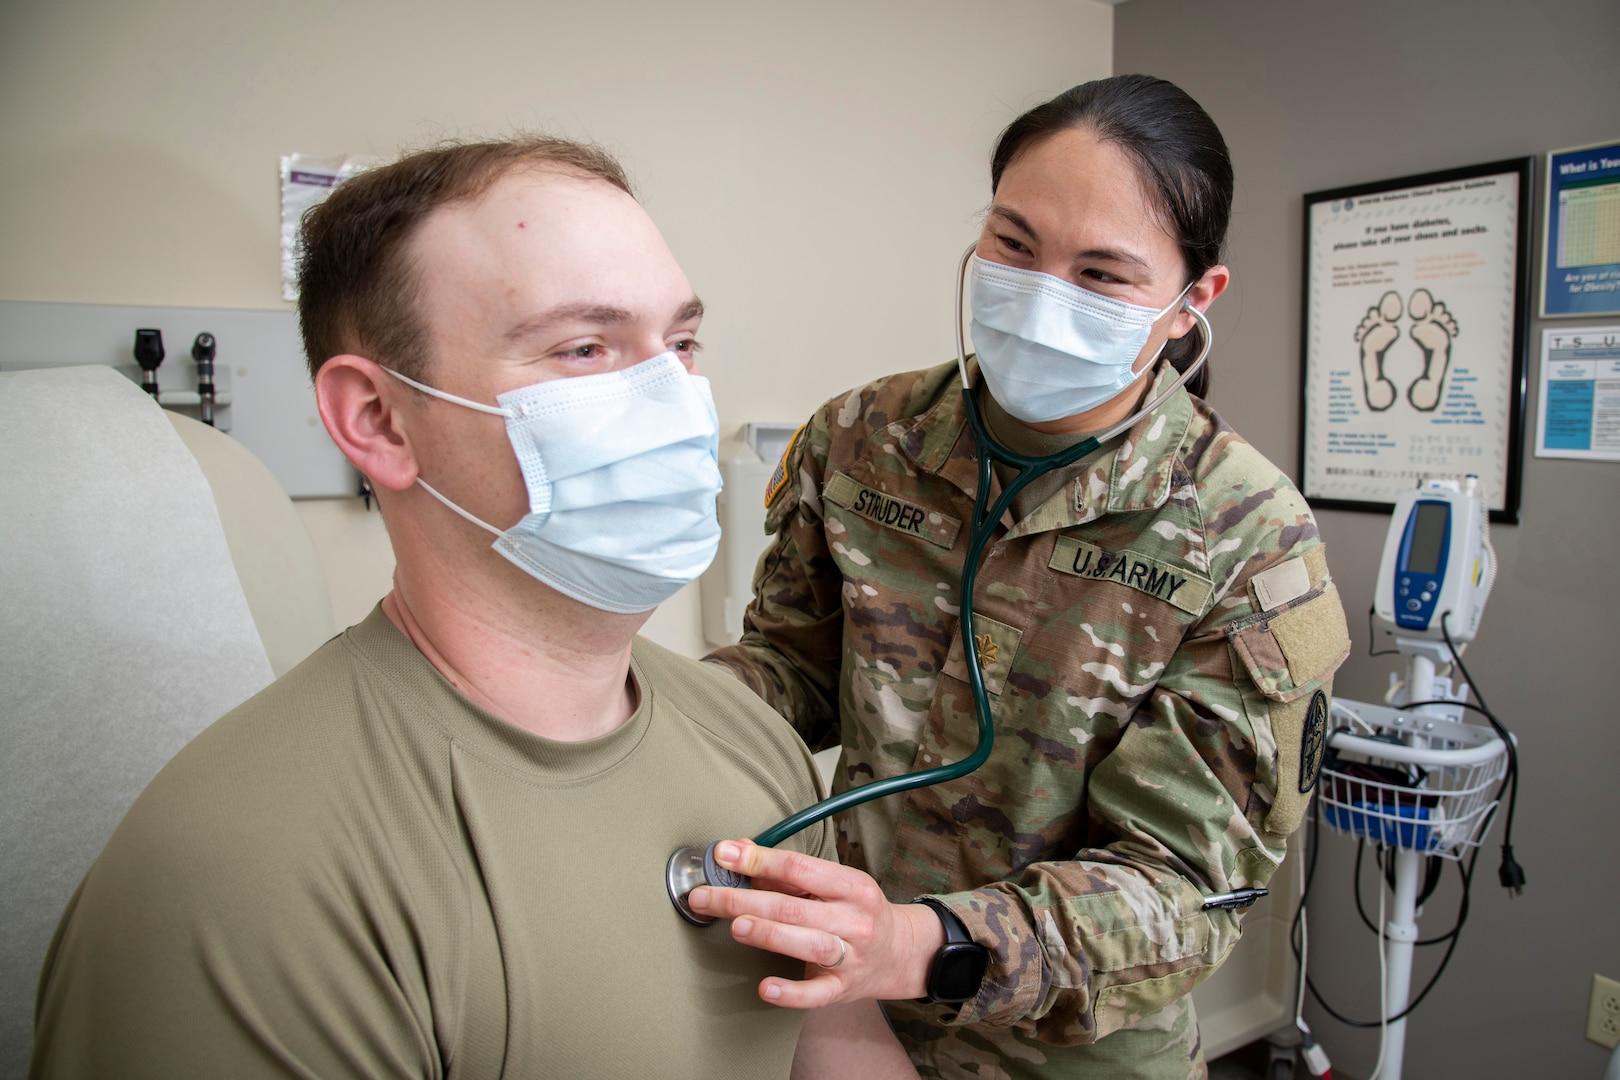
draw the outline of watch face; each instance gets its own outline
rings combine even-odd
[[[988,963],[988,950],[976,943],[964,942],[944,945],[936,956],[930,977],[929,994],[934,1001],[948,1003],[964,1002],[974,997],[977,993]]]

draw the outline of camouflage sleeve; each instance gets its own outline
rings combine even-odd
[[[726,668],[791,723],[813,751],[837,743],[837,707],[842,630],[841,575],[829,551],[823,530],[820,493],[829,447],[828,418],[825,406],[795,435],[766,491],[766,531],[775,537],[757,563],[753,584],[754,597],[744,616],[744,634],[737,644],[713,651],[704,660]]]
[[[1239,938],[1241,913],[1202,910],[1205,895],[1265,885],[1285,853],[1287,837],[1302,819],[1320,752],[1320,732],[1312,750],[1309,716],[1324,722],[1332,674],[1348,653],[1349,635],[1310,512],[1289,483],[1280,477],[1261,507],[1212,538],[1211,552],[1228,549],[1229,558],[1211,565],[1213,579],[1224,584],[1138,707],[1116,749],[1091,772],[1085,797],[1091,833],[1107,843],[1078,851],[1072,861],[1029,865],[1017,879],[940,897],[960,915],[977,941],[992,945],[993,958],[980,992],[951,1022],[1020,1027],[1044,1042],[1067,1045],[1094,1041],[1165,1007],[1212,973]]]

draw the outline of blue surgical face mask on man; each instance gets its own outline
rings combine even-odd
[[[1011,416],[1035,424],[1081,414],[1115,397],[1139,377],[1133,366],[1158,319],[1181,304],[1191,284],[1166,307],[1154,310],[1103,296],[1051,275],[1002,265],[974,256],[971,261],[971,334],[982,373],[994,398]]]
[[[527,488],[530,512],[508,529],[495,528],[455,504],[419,477],[417,483],[450,509],[496,535],[495,550],[546,585],[593,608],[621,614],[649,611],[701,574],[714,558],[720,534],[715,502],[722,486],[718,463],[718,423],[708,379],[691,374],[674,354],[668,352],[619,371],[551,380],[498,395],[498,407],[464,399],[390,371],[395,377],[436,398],[503,418]]]

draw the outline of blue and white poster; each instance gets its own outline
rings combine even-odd
[[[1547,212],[1544,247],[1541,315],[1550,317],[1620,314],[1620,142],[1553,152],[1548,155]]]
[[[1521,203],[1530,167],[1527,160],[1495,165],[1499,171],[1467,170],[1306,197],[1305,413],[1303,426],[1302,489],[1317,504],[1373,504],[1350,508],[1382,508],[1423,479],[1478,475],[1486,505],[1501,515],[1517,512],[1518,427],[1528,255],[1523,251]]]
[[[1540,388],[1535,454],[1540,457],[1620,461],[1620,325],[1543,330]]]

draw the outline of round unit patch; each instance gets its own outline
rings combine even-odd
[[[1327,696],[1323,690],[1317,690],[1312,698],[1305,714],[1302,733],[1298,788],[1300,793],[1308,793],[1314,789],[1318,779],[1324,750],[1329,706]]]

